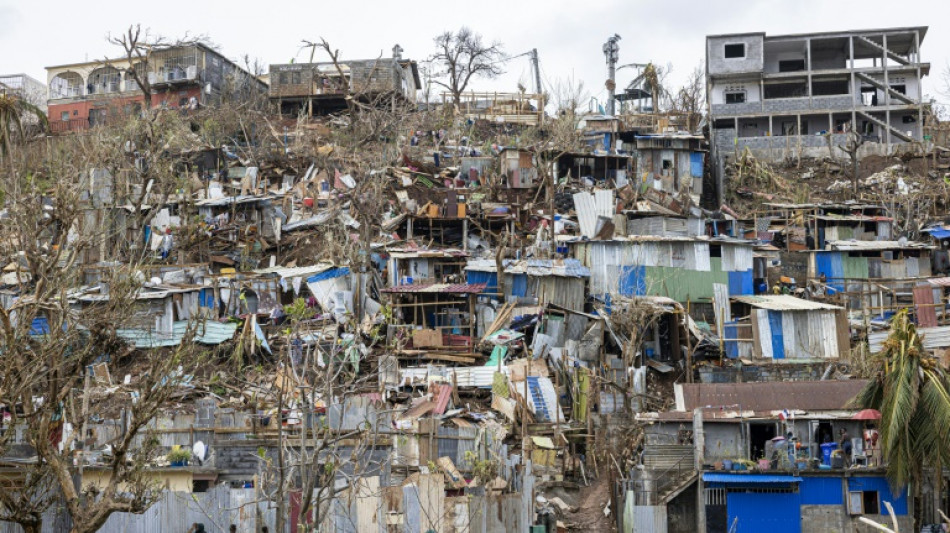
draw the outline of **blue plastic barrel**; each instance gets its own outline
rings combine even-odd
[[[822,463],[826,465],[831,465],[831,458],[832,452],[838,447],[838,443],[832,442],[830,443],[825,443],[820,445],[822,456]]]

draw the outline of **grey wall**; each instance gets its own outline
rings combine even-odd
[[[710,75],[732,74],[758,72],[763,71],[763,48],[764,34],[755,34],[713,37],[707,37],[707,70]],[[724,45],[744,42],[746,46],[746,58],[735,58],[725,59],[724,54]]]

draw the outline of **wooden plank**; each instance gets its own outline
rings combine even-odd
[[[913,289],[913,293],[916,312],[916,316],[919,327],[937,327],[937,321],[936,312],[933,304],[934,304],[932,287],[929,283],[916,286]]]
[[[438,353],[426,353],[419,356],[426,359],[464,363],[474,363],[478,361],[478,357],[475,353],[470,356],[459,355],[457,354],[454,355]]]
[[[849,323],[847,310],[842,309],[835,312],[837,336],[838,340],[838,356],[839,360],[844,361],[850,360],[850,340]]]

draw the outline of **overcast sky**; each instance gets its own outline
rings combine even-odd
[[[33,0],[0,0],[0,74],[24,72],[45,82],[45,67],[118,55],[105,38],[137,22],[166,37],[175,38],[187,35],[207,35],[228,58],[238,59],[246,55],[265,64],[304,60],[308,53],[300,51],[301,40],[324,37],[347,58],[365,59],[391,55],[392,46],[399,42],[406,58],[423,59],[433,51],[432,36],[467,25],[488,39],[502,42],[510,56],[538,48],[544,85],[565,85],[570,79],[583,83],[588,96],[603,100],[606,69],[602,46],[609,35],[620,34],[620,64],[653,62],[674,65],[670,81],[678,85],[704,58],[704,35],[756,31],[775,34],[923,25],[931,25],[922,47],[922,58],[934,66],[924,92],[950,102],[948,97],[936,94],[950,51],[950,2],[797,0],[793,1],[744,0],[666,1],[608,0],[585,2],[558,0],[523,0],[464,2],[421,0],[326,1],[162,0],[157,2]],[[527,57],[509,60],[506,75],[499,80],[478,82],[476,89],[515,91],[518,83],[533,89]],[[636,72],[629,68],[618,73],[618,86],[623,87]]]

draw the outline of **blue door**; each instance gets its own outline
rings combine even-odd
[[[741,489],[731,489],[727,496],[727,506],[728,528],[736,524],[735,533],[801,533],[800,493],[796,489],[786,492],[745,491]]]
[[[690,172],[692,177],[697,178],[703,178],[704,162],[704,154],[701,152],[694,152],[690,154]]]
[[[785,359],[784,348],[783,323],[782,318],[782,312],[778,311],[768,311],[769,326],[771,331],[771,335],[773,359]]]

